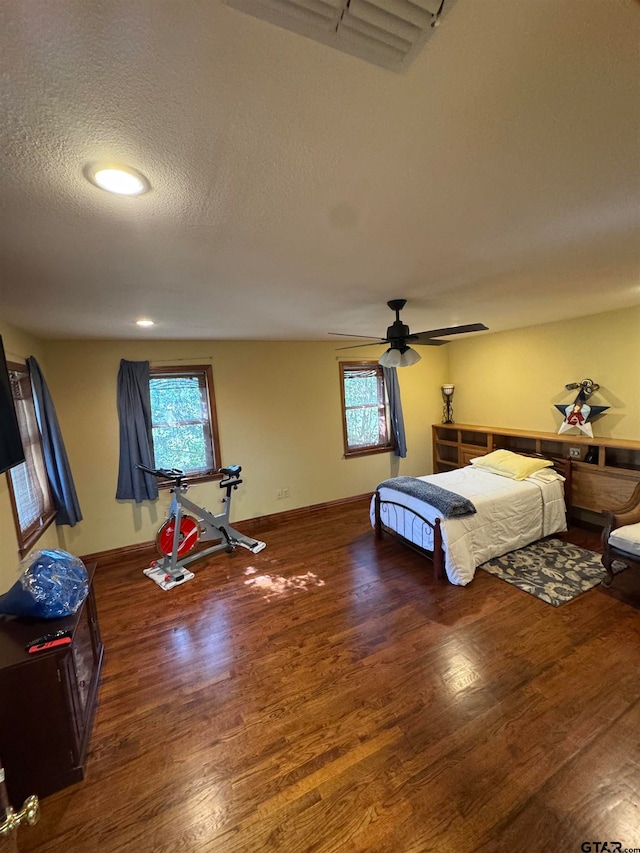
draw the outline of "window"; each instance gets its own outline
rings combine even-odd
[[[220,465],[220,453],[213,387],[212,371],[210,365],[175,368],[150,368],[150,389],[152,420],[152,432],[155,463],[157,468],[177,468],[189,475],[188,480],[212,479]]]
[[[19,551],[21,558],[31,548],[53,521],[56,515],[44,462],[41,440],[36,418],[29,374],[26,365],[8,364],[12,392],[26,461],[8,471],[8,479],[18,538]]]
[[[390,451],[395,447],[391,434],[388,404],[384,381],[383,368],[375,362],[342,362],[340,365],[345,457]]]

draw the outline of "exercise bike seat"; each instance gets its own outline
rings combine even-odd
[[[227,477],[231,477],[235,478],[239,477],[241,470],[241,466],[237,465],[231,465],[233,466],[224,467],[219,469],[219,473],[226,475]]]

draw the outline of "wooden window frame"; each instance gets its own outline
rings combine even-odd
[[[344,458],[353,458],[382,453],[388,453],[395,450],[396,445],[391,426],[389,410],[389,403],[384,380],[383,367],[376,361],[341,361],[339,365],[340,377],[342,424],[343,428]],[[383,412],[387,431],[386,442],[354,448],[350,447],[348,439],[347,418],[347,408],[345,400],[345,370],[350,371],[360,370],[375,371],[378,381],[378,413]]]
[[[213,373],[211,365],[187,365],[183,366],[150,366],[150,379],[162,376],[171,376],[204,374],[207,393],[208,413],[211,438],[211,448],[213,455],[213,470],[203,473],[187,473],[182,481],[187,484],[193,484],[222,479],[222,475],[218,471],[221,465],[221,460],[219,434],[213,378]],[[164,480],[158,480],[158,488],[168,488],[174,485],[172,481]]]
[[[21,559],[27,554],[53,522],[57,515],[49,482],[46,476],[46,483],[47,493],[45,503],[45,512],[35,521],[23,530],[21,524],[18,509],[18,505],[11,473],[13,469],[9,469],[6,473],[9,493],[18,543],[18,552]],[[26,364],[7,362],[12,392],[17,378],[21,386],[28,390],[28,397],[33,413],[34,434],[25,437],[21,431],[25,453],[28,453],[25,438],[30,447],[36,440],[44,463],[44,456],[40,433],[38,428],[29,374]],[[47,501],[49,505],[48,510],[46,506]]]

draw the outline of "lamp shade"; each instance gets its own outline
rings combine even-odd
[[[390,348],[382,354],[379,360],[380,365],[388,368],[401,366],[401,352],[397,349]]]
[[[389,348],[380,358],[378,363],[384,367],[390,368],[393,367],[401,367],[410,366],[421,360],[421,356],[416,351],[409,347],[406,347],[402,350],[395,348]]]
[[[445,384],[441,386],[442,393],[446,396],[450,396],[453,394],[455,385],[451,384]]]
[[[416,363],[421,360],[421,356],[412,348],[408,347],[405,352],[402,353],[400,361],[400,367],[410,366]]]

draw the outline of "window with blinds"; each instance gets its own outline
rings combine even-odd
[[[220,465],[220,455],[212,373],[210,365],[178,368],[150,368],[150,386],[153,446],[156,468],[176,468],[186,473],[190,480],[210,478],[215,475]]]
[[[395,446],[390,427],[389,406],[384,381],[383,369],[377,362],[341,362],[340,366],[343,426],[345,457],[356,456],[393,450]]]
[[[8,364],[12,393],[25,455],[25,462],[10,469],[8,479],[16,524],[20,556],[24,556],[55,518],[55,511],[49,483],[45,467],[40,435],[37,423],[29,375],[26,365]]]

